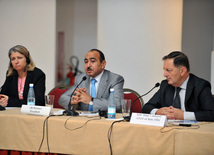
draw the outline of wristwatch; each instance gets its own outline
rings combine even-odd
[[[92,96],[90,103],[89,101],[89,105],[93,105],[93,102],[94,98]]]

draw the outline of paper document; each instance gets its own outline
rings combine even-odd
[[[184,120],[168,120],[168,122],[174,124],[174,125],[185,124],[193,124],[198,123],[198,121]]]
[[[99,113],[97,112],[92,112],[89,111],[85,112],[81,112],[80,111],[79,116],[99,116]]]
[[[60,110],[56,111],[51,112],[55,115],[62,115],[65,110]]]

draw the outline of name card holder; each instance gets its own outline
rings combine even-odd
[[[49,116],[51,111],[51,107],[40,106],[36,106],[22,105],[21,109],[21,113],[26,114],[36,115],[43,116]]]
[[[149,125],[154,126],[158,126],[162,127],[164,126],[168,126],[168,124],[167,117],[163,115],[155,115],[140,113],[132,113],[131,119],[130,122],[132,124]]]

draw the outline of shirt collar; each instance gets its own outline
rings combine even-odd
[[[96,79],[97,83],[99,83],[104,71],[102,71],[99,75],[92,79]],[[92,78],[93,77],[90,77],[90,81]]]
[[[188,81],[189,79],[189,75],[187,78],[180,87],[181,88],[186,90]]]

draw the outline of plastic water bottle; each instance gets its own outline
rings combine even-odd
[[[110,90],[110,96],[108,108],[108,118],[111,119],[115,119],[116,117],[116,104],[114,100],[114,90],[112,87]]]
[[[35,106],[35,95],[33,86],[34,86],[31,82],[29,85],[29,88],[27,100],[27,105],[34,106]]]

